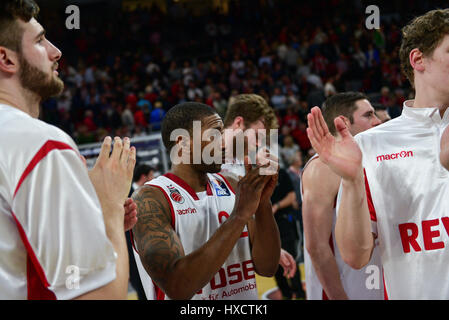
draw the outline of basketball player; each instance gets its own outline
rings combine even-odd
[[[45,31],[35,18],[40,8],[31,0],[2,0],[0,4],[0,143],[1,154],[0,164],[0,299],[125,299],[127,295],[128,279],[128,260],[124,230],[124,205],[130,185],[135,161],[135,149],[130,147],[129,139],[116,138],[111,157],[111,137],[106,138],[95,166],[89,174],[73,140],[64,132],[37,119],[41,101],[52,96],[58,95],[64,88],[56,70],[62,53],[45,38]]]
[[[190,102],[175,106],[168,111],[162,123],[162,138],[167,149],[178,148],[189,155],[189,162],[175,163],[172,158],[172,168],[168,173],[153,180],[137,190],[132,196],[138,207],[138,221],[133,230],[141,263],[148,274],[140,272],[145,290],[150,280],[149,275],[156,285],[157,299],[258,299],[255,277],[255,272],[264,276],[272,276],[275,272],[279,261],[280,243],[279,232],[271,211],[270,197],[276,184],[277,175],[259,175],[260,165],[253,169],[246,158],[246,175],[238,182],[220,175],[221,163],[206,164],[204,156],[205,150],[222,151],[224,157],[224,144],[221,138],[208,142],[200,142],[201,161],[197,164],[193,163],[196,142],[191,137],[195,137],[193,121],[201,121],[201,137],[209,128],[223,132],[223,121],[212,108],[203,104]],[[173,131],[180,128],[184,129],[189,133],[189,137],[178,135],[171,136]]]
[[[360,270],[355,270],[351,268],[342,261],[338,247],[335,242],[334,230],[336,218],[335,206],[341,178],[337,175],[315,154],[304,167],[302,174],[303,206],[303,218],[306,249],[305,256],[305,263],[307,298],[311,300],[344,299],[383,299],[383,293],[380,283],[377,289],[368,289],[366,285],[367,274],[364,269]],[[346,124],[351,134],[355,135],[380,124],[380,120],[376,117],[374,109],[364,94],[356,92],[347,92],[334,95],[327,99],[323,106],[323,115],[330,132],[333,136],[339,137],[332,120],[339,116]],[[379,259],[376,251],[372,258],[370,263],[379,267]]]
[[[449,105],[449,27],[449,9],[430,11],[412,21],[403,29],[400,56],[402,69],[416,90],[415,99],[404,102],[402,115],[384,124],[353,137],[342,119],[336,117],[335,125],[342,139],[338,140],[331,135],[318,108],[313,108],[308,117],[309,125],[308,134],[321,159],[337,174],[342,177],[341,203],[336,224],[337,243],[344,261],[354,268],[361,268],[369,262],[374,246],[375,237],[379,239],[379,249],[384,272],[386,299],[449,299],[448,267],[449,253],[447,249],[449,224],[447,216],[449,181],[449,172],[440,165],[440,141],[442,133],[449,123],[449,115],[446,110]]]
[[[241,94],[234,97],[230,102],[225,115],[224,122],[225,129],[231,129],[237,134],[239,131],[243,133],[247,130],[253,130],[255,134],[246,136],[247,152],[256,152],[257,147],[263,147],[259,145],[259,138],[258,134],[262,133],[266,130],[277,129],[278,127],[277,119],[272,107],[270,107],[263,97],[255,94]],[[237,157],[237,155],[233,155],[233,159],[227,159],[225,164],[221,165],[222,174],[230,175],[239,181],[245,174],[245,169],[243,165],[243,159]],[[283,275],[288,278],[292,278],[295,274],[297,270],[297,265],[292,255],[283,249],[281,249],[279,265],[280,264],[284,271]],[[235,138],[235,134],[226,136],[226,146],[234,146],[236,141],[231,141]]]

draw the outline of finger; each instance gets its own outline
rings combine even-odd
[[[126,136],[123,140],[123,147],[120,159],[120,163],[124,166],[127,166],[130,150],[130,139],[127,137]]]
[[[80,157],[85,167],[87,168],[87,162],[86,158],[82,155],[80,155]]]
[[[249,156],[245,156],[244,159],[245,175],[248,175],[252,170],[252,164],[251,166]]]
[[[330,133],[327,125],[322,114],[321,109],[317,108],[316,111],[317,116],[318,120],[318,123],[321,128],[323,132],[323,136],[325,136]]]
[[[117,137],[114,138],[114,143],[113,150],[111,155],[111,159],[115,161],[119,161],[123,148],[123,143],[121,138]]]
[[[325,135],[325,131],[323,126],[324,120],[321,111],[318,107],[315,107],[311,110],[314,117],[314,122],[320,137],[324,137]]]
[[[306,131],[308,137],[310,142],[312,145],[313,149],[315,149],[317,153],[320,153],[321,148],[319,143],[316,137],[311,128],[307,128]]]
[[[125,204],[123,205],[128,206],[132,203],[133,203],[133,199],[132,198],[128,198],[125,200]]]
[[[308,124],[308,129],[312,132],[314,137],[316,141],[320,142],[322,137],[321,137],[316,126],[315,119],[313,115],[314,114],[309,113],[307,116]]]
[[[110,136],[106,136],[102,144],[100,152],[98,157],[96,161],[96,164],[101,163],[103,163],[109,159],[109,155],[111,150],[112,139]]]
[[[133,175],[134,169],[136,162],[136,149],[134,146],[130,148],[130,150],[129,154],[127,167],[128,173],[129,174],[132,176]]]
[[[353,137],[352,136],[347,127],[345,123],[341,117],[336,117],[338,118],[334,119],[334,122],[336,129],[340,134],[342,138],[351,137]]]

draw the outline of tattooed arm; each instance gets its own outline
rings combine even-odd
[[[204,245],[186,256],[181,242],[171,225],[171,214],[168,202],[160,190],[155,187],[145,185],[137,190],[132,197],[138,207],[138,220],[133,229],[134,235],[141,260],[150,277],[171,299],[189,299],[207,284],[218,271],[225,261],[239,238],[247,220],[236,212],[230,216]]]

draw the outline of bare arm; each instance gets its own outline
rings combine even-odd
[[[249,219],[248,224],[248,230],[251,243],[251,251],[256,273],[257,272],[260,276],[270,277],[274,275],[278,267],[281,249],[279,232],[276,221],[273,216],[270,198],[275,186],[277,182],[277,175],[267,177],[268,182],[266,188],[262,194],[259,206],[254,217]],[[237,181],[233,180],[230,176],[226,177],[233,187],[237,185]]]
[[[363,171],[361,176],[354,180],[342,180],[342,192],[340,206],[338,210],[338,216],[336,224],[336,240],[340,250],[343,260],[354,269],[360,269],[369,263],[374,247],[374,237],[372,231],[369,211],[367,203]]]
[[[262,148],[258,150],[257,159],[257,163],[260,170],[256,170],[259,181],[257,187],[261,188],[260,200],[257,208],[254,217],[250,216],[247,226],[251,244],[251,253],[256,272],[260,275],[270,277],[274,275],[277,270],[280,260],[281,248],[279,231],[275,220],[272,213],[271,196],[277,184],[279,166],[277,157],[270,153],[267,148]],[[246,176],[250,172],[255,170],[251,167],[248,156],[244,159]],[[228,175],[226,176],[233,186],[239,185],[237,181]],[[285,252],[284,256],[284,257],[289,254]]]
[[[124,230],[125,201],[130,188],[135,162],[136,151],[134,147],[130,148],[130,141],[126,137],[123,142],[120,138],[116,138],[114,147],[111,155],[109,156],[111,148],[111,140],[108,136],[104,142],[98,158],[94,167],[89,173],[90,179],[94,187],[101,204],[106,230],[107,236],[111,242],[117,255],[116,266],[116,279],[104,286],[77,297],[76,299],[126,299],[128,287],[129,270],[128,253]]]
[[[314,107],[308,117],[309,128],[307,129],[307,133],[314,148],[320,156],[320,160],[329,166],[334,173],[342,177],[342,183],[343,187],[340,206],[336,226],[336,240],[343,259],[347,264],[354,268],[359,269],[368,263],[374,246],[374,239],[372,235],[368,208],[366,198],[362,165],[362,154],[360,149],[341,118],[336,118],[334,122],[338,132],[341,137],[336,140],[330,133],[318,107]]]
[[[281,200],[273,205],[273,212],[274,214],[279,210],[290,206],[295,207],[295,204],[297,204],[296,195],[294,191],[291,191]]]
[[[306,241],[306,248],[311,258],[314,269],[321,284],[329,299],[335,299],[339,300],[348,299],[342,284],[335,256],[329,243],[332,232],[333,225],[334,205],[340,182],[340,177],[336,175],[322,162],[318,158],[309,164],[307,168],[303,173],[303,187],[304,193],[302,214],[303,212],[304,233]]]

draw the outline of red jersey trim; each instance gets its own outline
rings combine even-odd
[[[165,294],[156,284],[153,280],[152,280],[155,290],[156,296],[156,300],[165,300]]]
[[[158,188],[163,194],[167,201],[170,207],[171,213],[171,219],[172,217],[171,225],[174,230],[175,230],[175,212],[171,201],[169,197],[163,188],[159,186],[152,184],[147,184],[147,185]]]
[[[43,269],[38,260],[22,226],[13,212],[11,212],[13,218],[17,226],[19,234],[27,252],[27,298],[30,300],[57,300],[56,295],[51,291],[47,288],[51,285],[48,282]]]
[[[13,197],[15,197],[19,189],[23,182],[26,178],[36,166],[47,154],[53,150],[62,150],[69,149],[73,150],[74,149],[65,143],[57,141],[52,140],[48,140],[39,150],[35,155],[28,165],[20,178],[15,190]]]
[[[222,174],[218,173],[216,174],[218,175],[223,179],[227,186],[232,192],[233,193],[235,194],[235,192],[232,187],[230,183],[228,181]]]
[[[374,207],[370,190],[368,181],[366,176],[366,172],[364,168],[365,185],[366,193],[367,197],[368,207],[370,214],[371,220],[377,222],[377,218],[376,211]]]
[[[184,180],[177,176],[171,173],[167,173],[162,176],[164,176],[169,179],[175,182],[176,183],[188,192],[194,200],[199,200],[199,199],[196,193]]]

